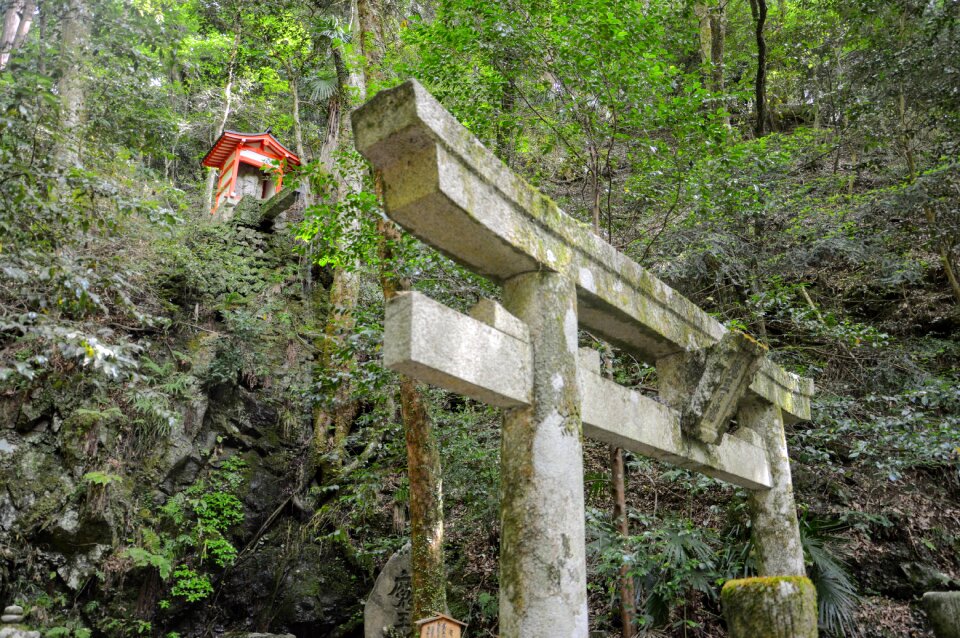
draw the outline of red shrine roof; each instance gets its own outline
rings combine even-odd
[[[248,148],[252,146],[259,148],[261,154],[270,159],[281,160],[287,160],[288,164],[300,165],[300,158],[284,146],[268,131],[261,133],[245,133],[227,130],[223,133],[203,159],[201,165],[213,168],[222,168],[229,158],[241,145]],[[245,158],[244,160],[257,158]]]

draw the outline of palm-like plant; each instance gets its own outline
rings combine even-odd
[[[800,521],[801,540],[808,568],[808,575],[816,587],[818,600],[818,619],[821,630],[833,636],[858,636],[860,632],[856,624],[856,612],[861,600],[856,590],[856,586],[843,561],[829,546],[842,540],[836,533],[842,529],[842,524],[822,519],[804,517]]]

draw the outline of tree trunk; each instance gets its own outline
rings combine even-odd
[[[765,134],[767,117],[766,110],[766,60],[767,52],[764,34],[764,27],[767,15],[767,7],[766,0],[750,0],[751,8],[755,23],[755,31],[757,46],[757,69],[755,85],[756,119],[754,130],[756,137],[761,137]]]
[[[694,7],[694,13],[698,20],[699,38],[700,45],[699,49],[703,68],[707,69],[711,61],[711,47],[712,39],[710,15],[711,10],[706,4],[698,3]],[[710,78],[710,73],[706,72],[704,77],[705,81]]]
[[[433,613],[446,611],[446,575],[443,543],[444,525],[442,494],[442,471],[439,445],[425,407],[426,401],[413,379],[400,374],[400,390],[401,412],[406,440],[410,491],[411,579],[413,597],[412,622],[425,618]],[[383,18],[373,10],[374,0],[358,0],[358,10],[365,61],[364,76],[368,84],[381,80],[380,68],[383,54]],[[392,247],[401,240],[401,232],[394,223],[381,219],[377,225],[380,236],[381,286],[386,302],[399,292],[410,290],[410,281],[396,275],[401,269]],[[382,182],[379,174],[374,174],[377,200],[383,203]],[[419,634],[412,623],[410,629],[414,638]]]
[[[292,100],[292,108],[293,128],[296,152],[302,163],[308,162],[305,152],[300,114],[300,107],[298,78],[294,71],[292,65],[287,64],[288,84]]]
[[[412,379],[400,378],[401,408],[406,441],[410,489],[411,561],[411,579],[413,599],[412,621],[420,620],[438,612],[446,612],[446,577],[443,544],[444,528],[440,452],[422,396]],[[417,634],[415,626],[411,626],[411,633],[415,638]]]
[[[321,363],[327,374],[336,374],[341,380],[337,387],[332,408],[318,407],[314,413],[314,455],[331,454],[335,465],[341,464],[346,440],[351,430],[357,407],[352,395],[353,386],[349,381],[349,371],[356,363],[354,359],[335,361],[331,354],[340,348],[356,324],[354,315],[359,296],[360,280],[355,268],[339,268],[334,270],[329,300],[330,313],[326,328]],[[332,46],[332,55],[338,78],[338,91],[329,101],[327,132],[321,148],[320,159],[328,171],[338,179],[338,192],[327,196],[338,199],[362,189],[362,174],[350,168],[343,170],[337,167],[334,157],[337,148],[353,144],[348,118],[343,118],[343,111],[351,95],[356,95],[362,100],[366,93],[364,76],[353,71],[339,46]],[[350,23],[352,33],[359,33],[358,7],[355,0],[350,6]],[[349,224],[359,224],[356,219]]]
[[[306,164],[310,159],[306,154],[304,143],[300,113],[299,82],[299,77],[293,65],[284,60],[284,64],[288,79],[288,86],[292,100],[292,114],[294,139],[296,152],[302,164]],[[306,207],[312,206],[315,202],[311,184],[305,180],[300,186],[300,194]],[[309,268],[306,272],[306,277],[309,278],[310,274]]]
[[[613,519],[622,537],[627,538],[630,533],[627,511],[625,487],[625,468],[622,448],[611,446],[610,452],[612,475]],[[635,604],[635,591],[632,576],[629,572],[629,566],[625,563],[620,566],[619,572],[620,582],[620,612],[623,638],[632,638],[635,634],[634,626],[636,613]]]
[[[722,93],[725,89],[723,60],[724,54],[725,28],[725,16],[724,5],[720,4],[710,12],[711,56],[711,90],[716,93]]]
[[[374,7],[378,0],[357,0],[358,22],[359,20],[361,49],[364,60],[364,80],[368,90],[373,87],[380,78],[379,69],[384,56],[384,43],[382,21],[378,11],[379,7]]]
[[[13,0],[7,9],[4,18],[2,35],[0,35],[0,71],[5,70],[9,62],[12,53],[21,47],[30,31],[37,6],[36,0]]]
[[[705,70],[704,75],[705,83],[712,92],[721,92],[724,87],[723,67],[725,16],[725,4],[708,5],[703,3],[697,3],[694,8],[695,14],[698,20],[701,58]]]
[[[36,0],[28,0],[25,4],[24,8],[21,14],[21,20],[14,39],[12,43],[14,51],[22,46],[28,35],[33,22],[35,12],[37,8],[37,4]]]
[[[321,365],[325,374],[334,374],[341,379],[336,389],[332,406],[319,406],[314,413],[314,454],[319,456],[330,452],[336,465],[340,465],[344,445],[349,434],[356,411],[356,404],[352,397],[352,385],[349,381],[349,371],[355,363],[352,359],[337,361],[334,356],[354,328],[355,322],[354,314],[358,299],[360,283],[358,274],[351,268],[338,267],[334,270],[328,305],[330,309],[325,330],[324,342],[321,346]],[[335,200],[362,188],[360,175],[339,172],[333,155],[341,145],[349,143],[348,121],[343,116],[344,103],[354,88],[351,83],[356,76],[349,72],[339,47],[333,47],[333,55],[338,77],[338,91],[329,99],[327,129],[320,153],[320,160],[330,174],[335,175],[339,183],[337,192],[326,196]]]
[[[334,168],[333,155],[339,145],[342,123],[342,110],[347,88],[350,82],[350,76],[342,52],[338,46],[332,46],[331,53],[337,76],[338,90],[329,98],[327,106],[327,125],[325,137],[321,145],[319,159],[329,172],[333,174]]]
[[[443,545],[444,529],[442,494],[442,471],[439,446],[421,393],[413,380],[404,375],[400,375],[401,412],[406,440],[410,489],[411,577],[413,597],[412,622],[425,618],[433,613],[446,611],[446,577]],[[381,281],[385,300],[389,300],[397,294],[410,288],[409,282],[392,274],[400,271],[391,247],[401,239],[400,231],[392,222],[381,220],[377,223],[380,235]],[[412,636],[417,637],[416,627],[411,625]],[[380,184],[378,174],[375,183]]]
[[[223,133],[227,124],[232,104],[232,92],[236,60],[238,54],[241,35],[241,20],[237,17],[235,35],[228,67],[228,75],[224,90],[224,109],[222,117],[212,142],[215,143]],[[204,204],[210,210],[213,205],[214,190],[217,182],[217,170],[209,169],[205,191]]]
[[[70,0],[64,16],[62,31],[61,62],[61,77],[58,84],[61,101],[60,127],[65,136],[58,148],[58,158],[61,164],[68,166],[78,165],[80,159],[80,142],[82,138],[81,129],[85,104],[85,98],[82,69],[83,51],[89,38],[90,17],[88,8],[84,0]]]
[[[20,25],[25,13],[24,8],[24,0],[13,0],[9,5],[4,15],[2,35],[0,35],[0,70],[5,69],[8,63]]]

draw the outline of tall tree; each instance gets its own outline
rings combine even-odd
[[[60,67],[61,74],[58,86],[61,102],[60,109],[60,128],[66,137],[58,147],[58,160],[65,165],[77,165],[80,160],[80,149],[83,137],[82,128],[85,103],[85,91],[83,74],[84,52],[88,43],[90,28],[90,10],[85,0],[69,0],[63,17]]]
[[[755,84],[755,103],[756,117],[754,131],[756,137],[761,137],[765,134],[767,117],[766,92],[766,82],[767,48],[764,31],[767,17],[767,7],[766,0],[749,0],[755,26],[755,36],[757,47],[757,64]]]
[[[428,402],[413,379],[401,374],[399,384],[401,411],[406,444],[410,502],[412,623],[433,613],[447,610],[442,475],[440,448],[427,408]],[[368,87],[381,82],[386,17],[373,0],[358,0],[360,36],[364,58],[364,78]],[[394,249],[402,242],[401,231],[394,223],[381,218],[377,226],[380,238],[381,282],[384,299],[388,301],[400,292],[411,290],[410,280],[400,275],[404,268]],[[375,173],[374,181],[378,202],[382,207],[383,197],[381,175]],[[409,630],[414,638],[420,634],[413,623]]]
[[[715,93],[721,93],[724,89],[724,75],[723,62],[725,39],[726,17],[726,0],[719,0],[715,3],[697,3],[694,8],[699,24],[701,58],[706,70],[707,83],[711,91]]]
[[[338,265],[334,270],[328,299],[329,313],[323,342],[321,346],[323,374],[339,377],[332,403],[325,405],[318,405],[314,412],[314,451],[316,455],[331,455],[335,464],[341,463],[345,444],[357,409],[349,373],[355,362],[351,354],[345,360],[335,354],[345,350],[344,345],[355,325],[355,311],[359,296],[360,280],[356,263]],[[348,119],[343,113],[350,108],[352,96],[364,97],[365,91],[362,76],[352,71],[348,65],[342,42],[334,41],[332,45],[332,56],[336,70],[338,87],[328,101],[328,114],[326,131],[318,160],[335,183],[327,189],[326,197],[331,204],[342,202],[349,194],[361,192],[362,176],[355,166],[337,164],[336,155],[337,151],[352,144]],[[350,4],[351,26],[356,26],[356,1]],[[341,221],[346,227],[355,227],[359,223],[355,218]],[[352,214],[349,207],[345,207],[346,214]]]
[[[0,33],[0,71],[6,69],[12,53],[21,47],[30,31],[37,7],[37,0],[13,0],[9,3],[4,15],[2,35]]]
[[[223,90],[223,113],[219,121],[212,143],[216,141],[224,132],[230,116],[233,100],[233,93],[238,57],[240,51],[242,32],[242,22],[239,10],[237,10],[233,22],[233,39],[229,58],[227,64],[227,75]],[[217,179],[217,172],[209,168],[203,202],[206,207],[211,207]]]

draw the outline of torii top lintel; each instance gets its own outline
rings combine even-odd
[[[650,363],[673,354],[705,348],[717,343],[728,330],[712,317],[574,219],[503,164],[415,80],[380,93],[353,113],[352,120],[356,147],[382,174],[385,187],[384,199],[387,215],[413,234],[475,272],[501,282],[522,273],[546,269],[561,273],[576,281],[580,325]],[[750,386],[750,392],[780,407],[788,420],[809,420],[813,383],[764,359]]]

